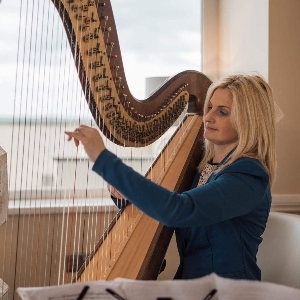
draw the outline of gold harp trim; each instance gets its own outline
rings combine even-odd
[[[211,81],[202,73],[195,71],[184,71],[170,78],[147,99],[140,101],[132,96],[126,81],[112,8],[109,1],[52,0],[60,15],[67,34],[83,90],[94,119],[102,132],[115,143],[124,146],[141,147],[151,144],[161,136],[178,118],[184,110],[189,102],[189,112],[194,113],[202,113],[202,100]]]

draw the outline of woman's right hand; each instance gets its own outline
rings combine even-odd
[[[108,191],[110,192],[111,196],[112,196],[117,199],[120,200],[126,201],[127,200],[125,196],[119,192],[119,191],[109,184],[107,184]]]
[[[65,133],[68,137],[68,141],[70,141],[74,138],[75,145],[78,146],[80,142],[81,142],[89,158],[92,162],[95,162],[97,158],[100,154],[105,148],[105,146],[102,138],[99,132],[96,128],[94,128],[84,125],[79,125],[73,132],[69,131],[65,131]]]

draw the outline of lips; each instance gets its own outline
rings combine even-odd
[[[213,131],[217,130],[217,129],[206,126],[205,129],[206,130],[215,130]]]

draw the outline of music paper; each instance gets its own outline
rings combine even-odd
[[[9,288],[7,284],[0,278],[0,299],[3,300],[7,300],[9,299],[8,294]]]
[[[213,295],[212,300],[248,300],[252,299],[261,300],[270,299],[274,300],[291,299],[300,299],[300,290],[294,288],[271,283],[246,280],[239,280],[227,279],[220,277],[215,274],[208,275],[199,279],[185,280],[145,281],[123,279],[119,278],[112,281],[98,281],[57,286],[34,288],[18,288],[18,293],[23,300],[35,300],[39,299],[52,300],[76,300],[81,291],[85,286],[89,286],[89,290],[83,299],[86,300],[97,299],[110,300],[117,299],[106,292],[107,287],[115,292],[122,298],[126,300],[155,300],[161,298],[169,298],[173,300],[203,300],[213,289],[217,289],[217,293]]]

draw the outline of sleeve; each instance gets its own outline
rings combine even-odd
[[[249,159],[242,159],[234,163],[230,166],[219,172],[215,178],[205,185],[197,187],[181,194],[176,193],[158,185],[136,172],[131,168],[126,165],[118,158],[108,150],[104,150],[99,156],[95,162],[93,170],[101,176],[109,183],[119,190],[132,203],[149,216],[170,227],[187,227],[207,225],[223,221],[249,213],[257,206],[262,199],[268,186],[268,177],[262,166],[253,160]]]

